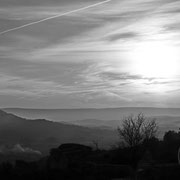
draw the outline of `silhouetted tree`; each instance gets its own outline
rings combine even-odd
[[[179,142],[180,140],[180,133],[170,130],[171,131],[169,131],[165,133],[163,138],[164,142],[169,143]]]
[[[163,138],[163,142],[164,150],[163,149],[164,154],[162,153],[160,153],[164,155],[164,158],[166,155],[166,159],[170,162],[177,162],[178,158],[177,159],[178,150],[180,146],[180,133],[175,131],[171,131],[173,130],[166,132]]]
[[[131,115],[123,119],[122,127],[118,127],[118,132],[121,139],[122,140],[126,143],[126,145],[130,147],[134,147],[139,145],[144,141],[152,138],[155,137],[158,129],[158,127],[155,119],[148,120],[142,113],[140,113],[136,116]]]

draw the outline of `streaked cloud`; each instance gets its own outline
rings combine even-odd
[[[4,96],[2,106],[9,106],[17,104],[19,106],[33,106],[33,103],[40,107],[49,106],[68,107],[72,105],[74,107],[80,107],[133,106],[175,106],[179,106],[179,102],[173,103],[174,99],[179,97],[177,91],[179,84],[179,76],[172,79],[150,78],[134,73],[131,67],[131,62],[128,58],[127,53],[141,41],[152,41],[161,40],[171,42],[178,47],[179,43],[180,31],[179,20],[180,14],[179,1],[171,0],[112,0],[112,1],[97,7],[76,13],[73,13],[63,17],[44,22],[0,36],[0,97]],[[52,0],[34,0],[30,1],[18,0],[0,0],[0,31],[16,27],[58,14],[100,2],[96,0]],[[48,99],[49,105],[43,103]]]

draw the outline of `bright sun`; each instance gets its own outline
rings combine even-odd
[[[131,54],[132,63],[133,65],[132,66],[134,73],[142,75],[146,77],[163,78],[172,78],[178,74],[179,72],[179,66],[180,54],[178,50],[179,49],[174,46],[163,42],[145,42],[147,43],[142,43],[138,44],[130,54]]]

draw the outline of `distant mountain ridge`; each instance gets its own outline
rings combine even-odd
[[[103,129],[82,127],[75,125],[67,124],[56,122],[49,121],[44,119],[38,119],[33,121],[27,119],[21,118],[12,114],[7,113],[1,110],[0,111],[0,146],[5,145],[13,145],[18,144],[47,153],[50,148],[58,146],[63,143],[79,143],[89,145],[93,145],[93,141],[97,141],[101,147],[109,147],[118,141],[118,136],[116,131]]]
[[[33,109],[13,108],[4,108],[3,110],[7,112],[9,112],[21,117],[32,119],[48,119],[54,121],[72,121],[88,119],[110,120],[121,120],[124,116],[128,116],[130,114],[137,114],[142,112],[143,113],[147,116],[167,116],[180,117],[180,108],[167,108],[137,107],[123,107],[121,108],[116,108],[96,109]]]
[[[107,129],[109,128],[118,129],[116,128],[122,124],[121,122],[123,121],[119,120],[108,120],[110,121],[105,120],[91,119],[85,119],[83,120],[79,120],[67,122],[66,123],[77,125],[88,127],[92,127],[107,128]]]
[[[170,130],[173,130],[178,131],[180,127],[180,117],[168,116],[154,116],[152,117],[148,117],[148,119],[156,119],[157,124],[159,128],[159,132],[158,135],[159,137],[163,137],[164,133]],[[92,127],[108,129],[112,129],[116,130],[118,126],[119,127],[120,127],[122,123],[122,120],[108,120],[110,121],[105,120],[87,119],[83,120],[80,120],[68,122],[71,124],[78,125],[86,127]]]
[[[4,111],[15,114],[18,116],[28,119],[33,119],[39,123],[46,124],[53,123],[50,121],[61,122],[62,126],[68,125],[69,126],[77,127],[81,126],[81,128],[89,128],[93,129],[97,131],[99,129],[104,130],[115,131],[117,134],[117,127],[120,126],[123,118],[131,114],[137,114],[141,112],[148,118],[156,118],[157,122],[159,126],[159,137],[162,137],[166,131],[170,130],[174,130],[178,131],[180,126],[180,108],[169,108],[171,109],[163,108],[121,108],[99,109],[44,109],[32,109],[10,108],[4,109]],[[47,122],[45,119],[51,120]],[[75,137],[72,137],[71,140]],[[117,137],[114,138],[117,139]]]

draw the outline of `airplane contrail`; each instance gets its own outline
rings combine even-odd
[[[67,15],[81,11],[91,8],[107,3],[113,0],[107,0],[97,3],[84,7],[74,10],[70,11],[60,14],[59,14],[49,17],[33,22],[20,26],[13,28],[0,32],[0,35],[13,31],[21,29],[25,27],[27,27],[33,25],[49,20],[53,19]]]

